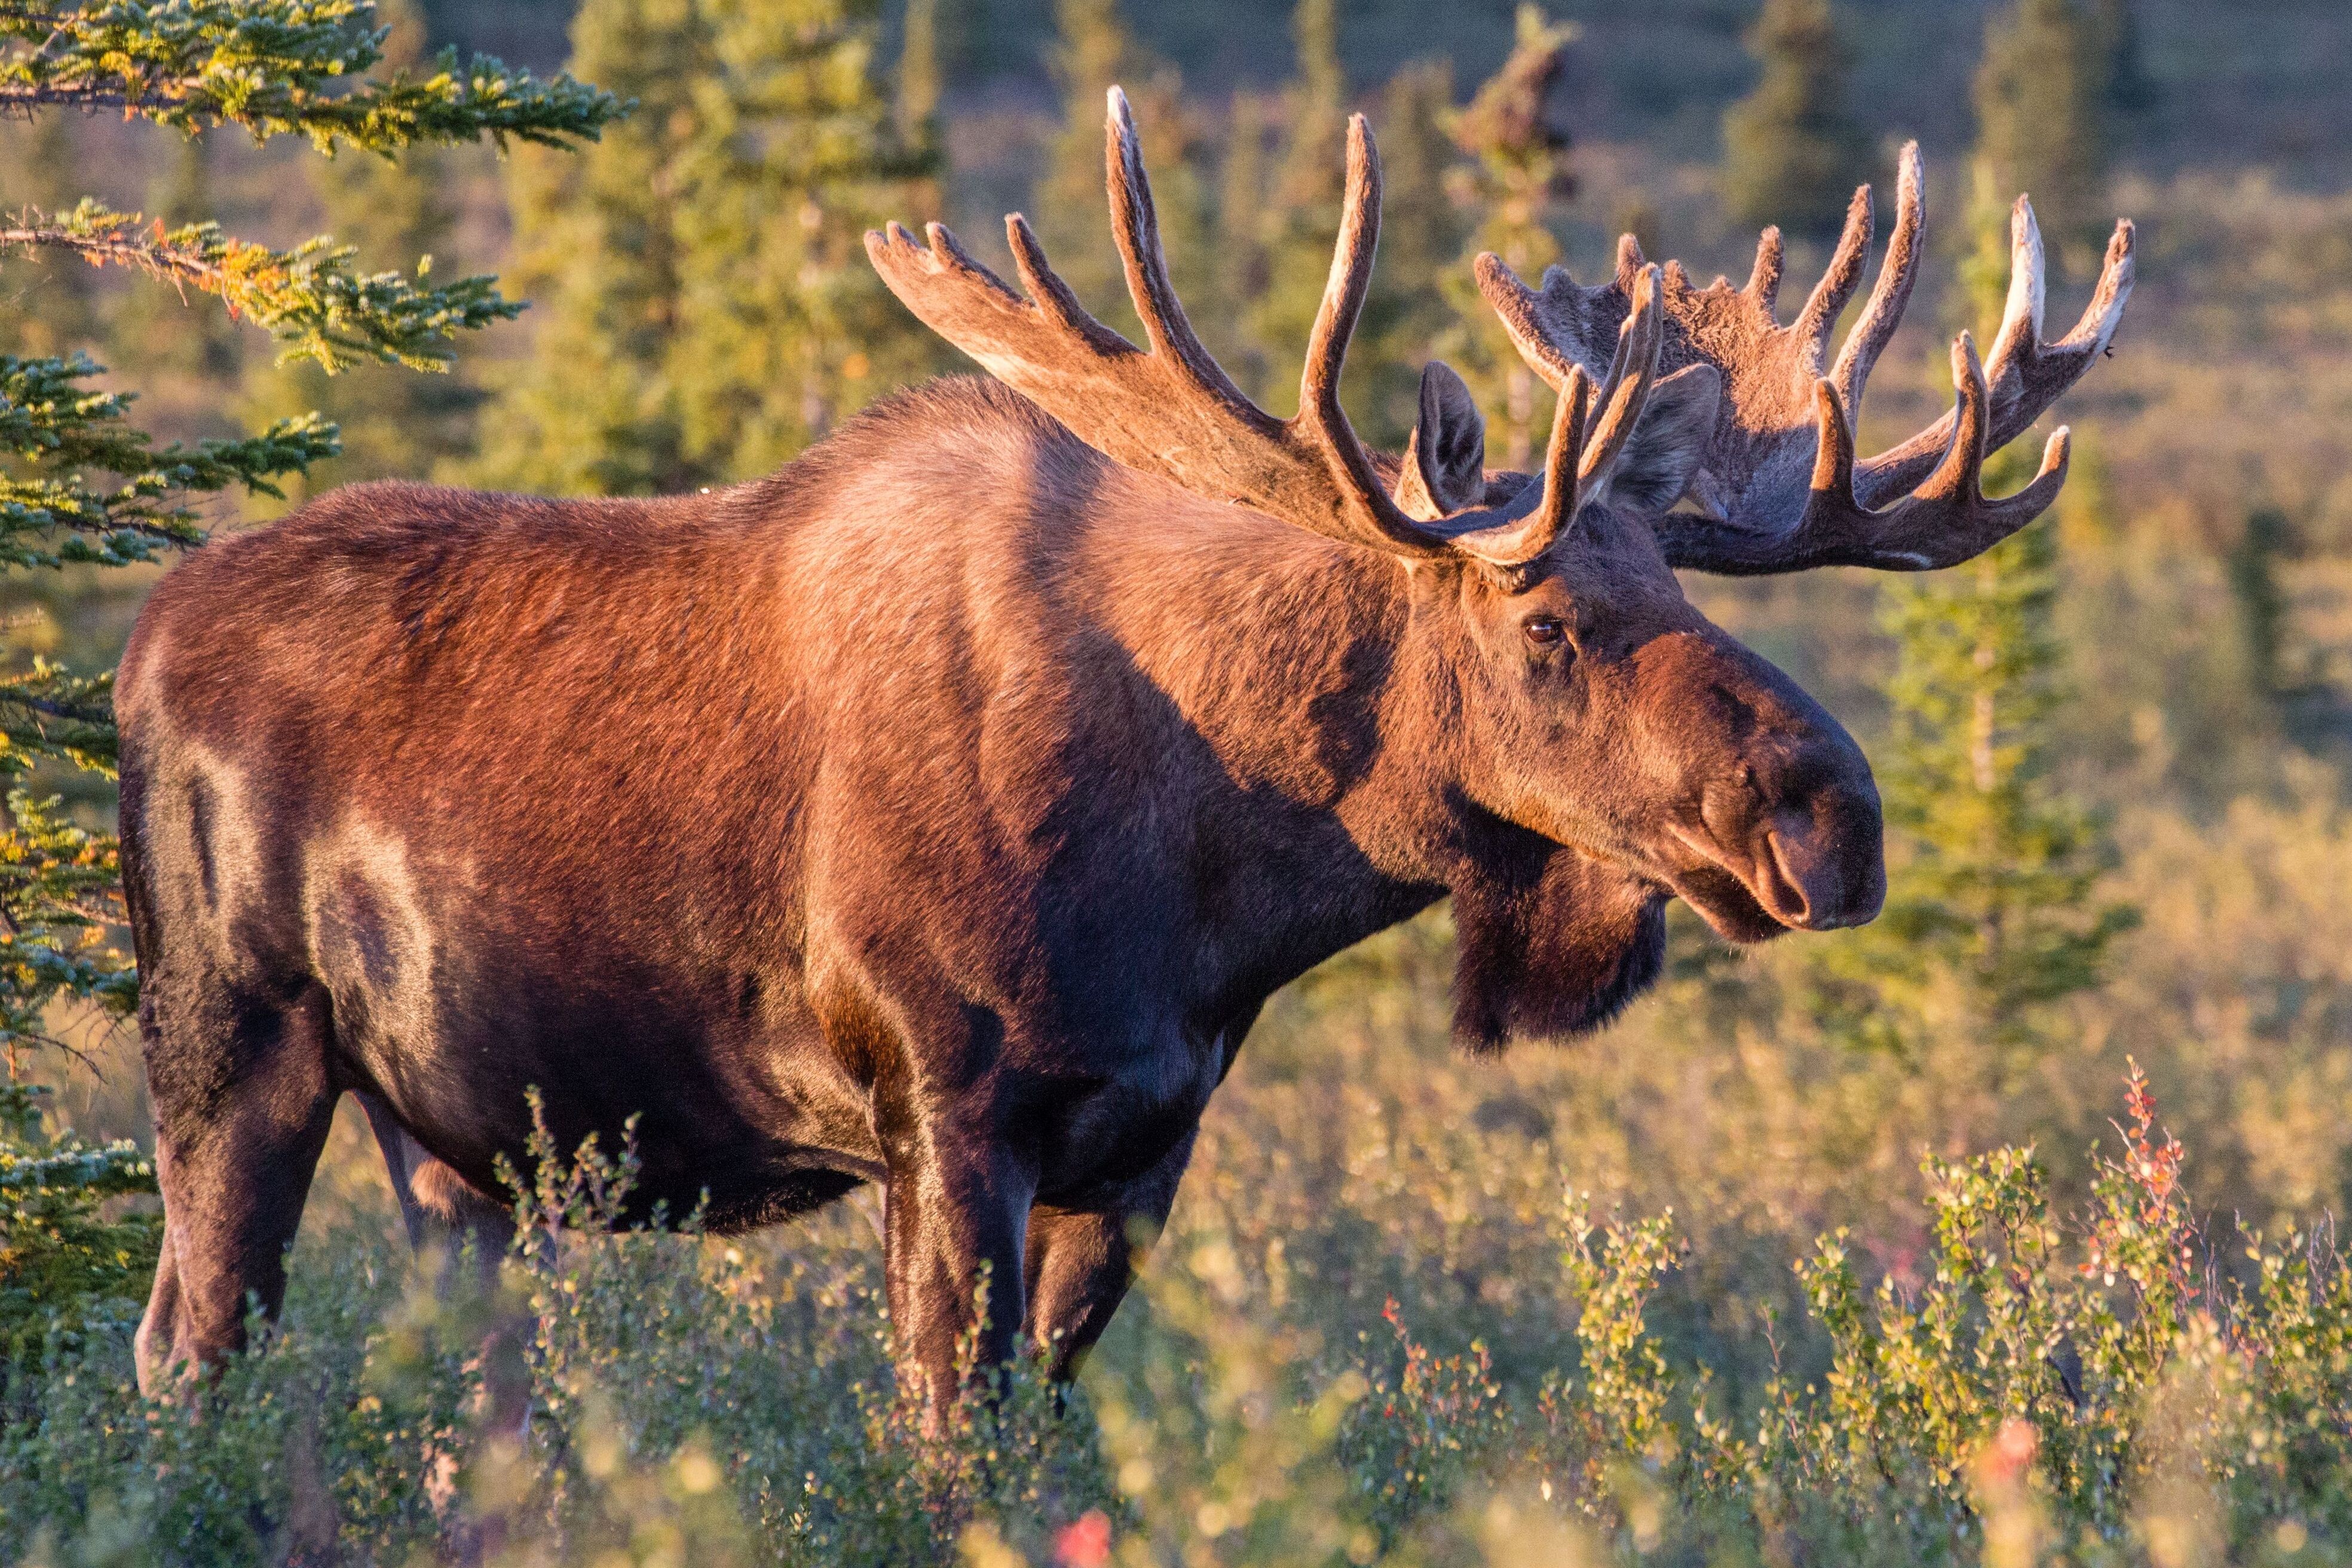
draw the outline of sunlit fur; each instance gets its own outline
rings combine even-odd
[[[1335,952],[1452,893],[1462,931],[1461,1037],[1473,1047],[1600,1025],[1657,973],[1660,901],[1677,889],[1734,936],[1868,918],[1880,894],[1877,804],[1863,758],[1827,714],[1691,608],[1641,520],[1595,506],[1530,570],[1400,560],[1185,493],[1108,461],[1001,386],[955,380],[891,400],[770,479],[680,500],[558,501],[387,484],[353,487],[194,554],[152,595],[121,664],[122,827],[168,1228],[142,1347],[147,1383],[238,1343],[248,1290],[276,1308],[283,1261],[336,1097],[354,1090],[402,1137],[408,1189],[437,1215],[524,1152],[534,1087],[558,1147],[638,1121],[643,1204],[746,1227],[884,1182],[892,1316],[911,1363],[940,1387],[982,1263],[993,1268],[992,1352],[1023,1323],[1083,1351],[1127,1289],[1130,1225],[1165,1216],[1202,1109],[1267,995]],[[1537,609],[1562,618],[1575,646],[1544,653],[1524,629]]]

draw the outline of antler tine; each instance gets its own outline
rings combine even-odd
[[[1140,146],[1126,96],[1114,87],[1107,95],[1106,177],[1114,230],[1150,350],[1139,349],[1091,316],[1050,266],[1034,233],[1017,214],[1007,220],[1007,236],[1027,297],[1014,291],[963,251],[945,227],[930,225],[926,247],[897,225],[866,237],[869,257],[887,285],[917,316],[1100,453],[1215,500],[1241,505],[1336,539],[1419,560],[1448,552],[1447,535],[1418,525],[1391,500],[1339,405],[1339,381],[1348,340],[1362,305],[1378,235],[1378,157],[1360,119],[1350,127],[1347,206],[1331,280],[1308,356],[1300,415],[1286,422],[1265,413],[1240,392],[1197,338],[1170,280]]]
[[[2045,248],[2029,195],[2020,195],[2013,205],[2011,218],[2011,255],[2010,284],[2005,297],[2003,318],[1993,341],[1990,358],[1992,384],[1999,385],[2000,373],[2021,351],[2029,354],[2041,336],[2046,306]]]
[[[1528,288],[1496,254],[1487,250],[1475,257],[1473,267],[1475,283],[1526,363],[1557,393],[1563,388],[1572,369],[1581,368],[1578,362],[1556,342],[1543,317],[1541,297]],[[1547,271],[1547,286],[1555,273],[1566,276],[1555,268]]]
[[[2045,302],[2045,250],[2030,201],[2021,195],[2011,213],[2011,280],[1987,372],[1991,388],[1990,444],[1997,450],[2025,431],[2108,348],[2135,281],[2134,226],[2120,220],[2108,246],[2098,285],[2075,328],[2054,344],[2041,339]],[[1856,489],[1865,502],[1879,502],[1916,484],[1950,447],[1956,416],[1949,412],[1924,431],[1857,468]]]
[[[1759,235],[1750,277],[1743,291],[1759,304],[1768,316],[1775,314],[1779,289],[1782,281],[1784,262],[1784,246],[1781,232],[1776,225],[1765,228]]]
[[[1841,235],[1825,271],[1808,299],[1795,324],[1798,334],[1812,342],[1817,357],[1861,280],[1874,233],[1874,218],[1871,188],[1866,184],[1857,188],[1850,203]]]
[[[1898,159],[1897,213],[1887,252],[1862,315],[1843,342],[1829,376],[1847,411],[1857,419],[1867,377],[1898,326],[1917,276],[1925,225],[1923,166],[1916,141],[1906,144]],[[1866,199],[1858,194],[1856,205],[1866,209]]]
[[[1106,151],[1107,181],[1114,235],[1122,260],[1128,288],[1154,353],[1166,356],[1204,392],[1226,402],[1244,403],[1248,401],[1196,336],[1169,274],[1153,201],[1130,107],[1122,89],[1115,85],[1108,89]]]
[[[1648,265],[1637,237],[1631,231],[1621,234],[1617,246],[1615,283],[1629,299],[1641,272]]]
[[[1571,365],[1560,384],[1541,479],[1529,483],[1521,497],[1541,490],[1536,508],[1519,519],[1453,537],[1454,549],[1496,565],[1515,568],[1540,556],[1577,518],[1581,494],[1577,464],[1587,445],[1586,434],[1595,402],[1593,382],[1581,365]]]
[[[1350,117],[1348,132],[1347,171],[1339,228],[1326,289],[1311,331],[1302,376],[1297,423],[1314,433],[1349,482],[1365,494],[1385,498],[1385,493],[1345,412],[1339,394],[1345,355],[1369,291],[1379,234],[1381,184],[1380,163],[1367,121],[1359,113]]]
[[[1093,316],[1052,268],[1040,243],[1023,215],[1014,212],[1005,218],[1007,240],[1019,277],[1040,314],[1061,331],[1081,338],[1095,353],[1108,357],[1139,353],[1134,346]],[[942,224],[927,224],[926,233],[935,249],[943,244],[968,266],[995,282],[994,277],[962,252],[951,233]],[[895,223],[890,226],[894,233],[903,233]]]
[[[1820,438],[1805,515],[1794,531],[1803,565],[1848,564],[1902,571],[1931,570],[1970,560],[2045,511],[2063,485],[2070,456],[2070,432],[2063,427],[2049,439],[2036,479],[2016,494],[1996,500],[1984,496],[1980,484],[1991,431],[1990,393],[1970,334],[1963,331],[1954,342],[1951,357],[1956,390],[1952,441],[1937,468],[1916,489],[1884,510],[1873,511],[1856,499],[1853,438],[1843,401],[1830,379],[1817,381],[1815,400]],[[1759,543],[1755,554],[1711,562],[1712,569],[1734,572],[1785,572],[1791,564],[1785,545]]]
[[[1654,266],[1643,270],[1634,289],[1633,308],[1621,330],[1618,352],[1595,400],[1600,411],[1595,427],[1586,440],[1578,469],[1579,481],[1587,487],[1602,483],[1640,419],[1657,375],[1664,342],[1664,314],[1660,304],[1661,270]]]

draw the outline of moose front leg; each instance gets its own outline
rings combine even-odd
[[[1046,1352],[1051,1376],[1066,1382],[1106,1328],[1128,1291],[1147,1247],[1165,1223],[1193,1145],[1196,1131],[1188,1131],[1152,1170],[1117,1189],[1105,1201],[1067,1207],[1041,1203],[1032,1209],[1028,1222],[1024,1279],[1030,1336]]]
[[[947,1128],[911,1141],[916,1146],[892,1161],[885,1197],[885,1261],[888,1307],[897,1350],[906,1373],[925,1402],[927,1425],[934,1425],[960,1394],[961,1373],[985,1373],[1011,1358],[1024,1313],[1023,1261],[1027,1218],[1034,1190],[1034,1168],[990,1132]],[[960,1353],[969,1348],[971,1361],[960,1368]]]

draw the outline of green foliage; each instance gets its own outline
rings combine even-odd
[[[1756,89],[1727,111],[1724,118],[1722,182],[1727,210],[1738,220],[1758,226],[1778,224],[1792,235],[1816,237],[1835,233],[1854,187],[1867,178],[1871,140],[1847,109],[1845,79],[1852,61],[1840,37],[1829,0],[1768,0],[1748,38],[1749,47],[1763,69]]]
[[[2184,1458],[2239,1540],[2262,1519],[2308,1520],[2331,1534],[2343,1529],[2343,1452],[2315,1465],[2309,1432],[2341,1426],[2329,1415],[2352,1376],[2352,1288],[2341,1258],[2298,1234],[2280,1247],[2249,1237],[2250,1279],[2218,1272],[2179,1186],[2182,1148],[2157,1129],[2153,1101],[2135,1068],[2119,1155],[2096,1161],[2087,1206],[2077,1220],[2057,1213],[2030,1151],[2007,1149],[1970,1160],[1926,1162],[1935,1239],[1923,1278],[1885,1277],[1867,1289],[1841,1234],[1823,1237],[1796,1269],[1832,1348],[1827,1374],[1803,1390],[1776,1380],[1750,1439],[1699,1417],[1665,1451],[1682,1453],[1692,1489],[1759,1511],[1826,1502],[1924,1560],[1943,1556],[1973,1520],[1998,1531],[2003,1512],[2045,1511],[2055,1520],[2043,1548],[2076,1542],[2090,1562],[2168,1503],[2152,1485]],[[1654,1358],[1634,1380],[1590,1380],[1596,1413],[1630,1428],[1661,1407],[1699,1408]],[[1600,1287],[1644,1291],[1644,1258],[1603,1273]],[[2051,1521],[2009,1521],[2041,1535]]]
[[[1339,26],[1337,0],[1297,0],[1292,21],[1297,51],[1296,73],[1282,93],[1279,145],[1262,196],[1249,202],[1241,216],[1254,223],[1264,271],[1264,286],[1252,297],[1234,301],[1269,369],[1263,391],[1276,414],[1295,408],[1297,373],[1328,279],[1330,255],[1345,185],[1345,142],[1348,115],[1347,83],[1339,48]],[[1374,288],[1384,286],[1376,269]]]
[[[611,94],[562,76],[545,85],[485,57],[462,67],[450,50],[423,76],[403,68],[375,80],[361,77],[381,59],[385,30],[368,26],[373,8],[366,0],[119,0],[62,7],[37,0],[0,2],[0,108],[19,114],[44,108],[108,109],[192,133],[209,125],[238,124],[257,138],[302,133],[323,153],[344,144],[383,154],[418,143],[510,138],[560,147],[594,134],[625,109]]]
[[[1918,1256],[1872,1276],[1845,1231],[1824,1236],[1794,1266],[1817,1371],[1780,1370],[1734,1408],[1668,1329],[1680,1277],[1701,1264],[1665,1215],[1598,1222],[1581,1195],[1519,1221],[1559,1262],[1515,1309],[1573,1325],[1547,1356],[1505,1356],[1480,1339],[1433,1344],[1437,1315],[1326,1289],[1316,1257],[1267,1228],[1295,1173],[1275,1151],[1204,1173],[1212,1190],[1160,1243],[1139,1291],[1067,1399],[1057,1403],[1024,1363],[929,1431],[896,1389],[880,1311],[879,1260],[865,1219],[845,1209],[759,1238],[720,1239],[630,1220],[635,1150],[558,1152],[542,1131],[515,1187],[518,1238],[497,1293],[435,1295],[430,1268],[406,1270],[356,1232],[320,1237],[298,1262],[288,1316],[185,1408],[152,1412],[130,1387],[128,1315],[94,1310],[71,1335],[55,1327],[0,1397],[0,1552],[56,1562],[129,1539],[191,1565],[309,1553],[391,1562],[468,1542],[492,1565],[613,1561],[809,1564],[1279,1563],[1573,1561],[1974,1563],[2023,1542],[2033,1552],[1982,1561],[2098,1564],[2179,1561],[2147,1544],[2189,1527],[2240,1562],[2290,1538],[2325,1554],[2352,1541],[2352,1272],[2325,1239],[2246,1236],[2228,1268],[2196,1223],[2181,1179],[2184,1158],[2135,1069],[2115,1152],[2094,1160],[2079,1212],[2062,1208],[2030,1150],[1925,1161],[1927,1238]],[[528,1434],[482,1425],[497,1370],[483,1336],[506,1321],[521,1325]],[[1391,1245],[1440,1244],[1418,1272],[1440,1275],[1473,1256],[1426,1207]]]
[[[69,359],[21,360],[0,354],[0,446],[14,461],[14,472],[0,475],[0,560],[15,567],[56,566],[72,562],[109,566],[154,560],[161,550],[200,542],[204,532],[189,499],[237,487],[276,496],[278,481],[337,451],[336,431],[314,415],[282,419],[256,437],[157,448],[125,416],[134,395],[97,390],[87,384],[102,368],[79,353]],[[112,485],[93,480],[92,469],[118,477]]]
[[[0,1084],[0,1396],[14,1373],[47,1342],[79,1333],[94,1312],[133,1310],[152,1278],[160,1235],[160,1219],[148,1214],[110,1217],[100,1208],[107,1200],[156,1192],[153,1162],[126,1140],[94,1146],[69,1133],[47,1136],[42,1129],[41,1088],[11,1081]]]
[[[1119,84],[1129,97],[1150,177],[1165,255],[1180,298],[1198,301],[1214,297],[1213,252],[1208,238],[1201,175],[1205,148],[1173,68],[1137,45],[1120,17],[1117,0],[1061,0],[1057,13],[1061,31],[1053,63],[1064,110],[1034,200],[1040,236],[1058,272],[1103,320],[1138,342],[1143,341],[1110,232],[1106,196],[1105,128],[1107,90]]]
[[[26,357],[62,356],[97,344],[100,333],[90,269],[68,255],[24,255],[7,269],[7,290],[0,300],[0,342]],[[75,122],[69,116],[45,115],[21,124],[0,124],[0,198],[11,211],[25,205],[42,212],[68,208],[79,198],[72,182],[78,174]]]
[[[543,306],[528,360],[504,385],[478,473],[490,482],[562,492],[643,493],[677,490],[765,473],[808,446],[859,404],[939,366],[939,344],[897,305],[866,264],[861,235],[887,220],[923,217],[938,152],[900,136],[896,110],[876,73],[879,0],[798,0],[774,6],[733,0],[592,0],[573,22],[574,65],[638,99],[638,115],[578,160],[524,153],[510,165],[519,237],[514,276]]]
[[[65,1353],[142,1289],[152,1268],[157,1226],[150,1214],[117,1214],[115,1199],[155,1191],[152,1167],[127,1142],[93,1147],[68,1132],[46,1132],[29,1073],[33,1051],[61,1047],[60,1023],[79,1010],[110,1026],[132,1010],[137,980],[114,935],[121,921],[116,844],[37,786],[55,777],[111,781],[116,749],[109,674],[76,675],[37,656],[0,670],[0,776],[8,811],[0,844],[0,1369],[13,1395],[41,1354]],[[556,144],[592,136],[621,110],[610,96],[563,78],[545,88],[484,60],[461,77],[446,58],[436,76],[364,79],[386,37],[352,0],[115,0],[74,7],[0,4],[0,106],[10,111],[106,107],[186,132],[235,123],[260,139],[299,131],[327,153],[341,142],[387,155],[412,143],[510,137]],[[314,412],[281,418],[250,437],[160,446],[129,418],[134,394],[92,384],[103,372],[78,345],[99,333],[88,293],[67,288],[16,319],[26,353],[0,353],[0,559],[8,571],[146,564],[205,538],[199,500],[234,489],[268,497],[339,450],[336,427]],[[410,277],[358,272],[352,250],[322,237],[287,251],[232,237],[201,214],[206,195],[203,144],[191,139],[165,202],[172,226],[84,197],[68,207],[63,163],[42,172],[35,197],[0,228],[0,254],[44,251],[63,260],[121,266],[213,297],[278,340],[284,356],[334,373],[365,363],[446,370],[454,336],[517,313],[486,276],[431,286],[428,258]],[[235,356],[216,331],[181,335],[174,317],[125,321],[147,367],[219,374]],[[50,133],[32,145],[62,155],[71,138]]]
[[[470,276],[443,287],[430,284],[430,258],[422,260],[413,279],[396,272],[365,274],[353,269],[354,250],[320,236],[285,251],[230,237],[210,221],[165,229],[135,213],[118,212],[87,197],[69,211],[51,216],[27,210],[0,232],[0,249],[36,246],[56,248],[97,265],[118,265],[141,271],[159,281],[194,289],[219,297],[233,317],[251,321],[278,340],[284,363],[309,359],[331,373],[373,361],[429,371],[446,369],[455,334],[513,317],[522,306],[498,294],[493,278]]]
[[[346,480],[391,477],[426,478],[470,455],[475,444],[474,420],[485,395],[475,378],[453,363],[447,374],[416,377],[399,366],[366,363],[332,375],[312,362],[277,366],[248,377],[251,405],[267,411],[317,410],[340,430],[341,453],[312,468],[301,482],[303,491],[315,492]],[[399,159],[348,158],[307,161],[305,167],[331,231],[362,258],[430,258],[454,246],[457,224],[456,186],[470,170],[465,154],[419,146]],[[383,47],[386,62],[400,68],[425,57],[423,22],[407,0],[378,6],[378,17],[390,27]]]
[[[2026,531],[1964,568],[1884,588],[1883,625],[1898,645],[1897,668],[1888,688],[1892,731],[1878,765],[1886,823],[1894,840],[1887,905],[1878,922],[1822,952],[1823,1001],[1859,1043],[1916,1056],[1936,1040],[1967,1042],[1998,1064],[2051,1037],[2051,1005],[2096,984],[2107,948],[2137,918],[2127,906],[2102,898],[2097,885],[2114,859],[2098,816],[2054,784],[2052,769],[2060,655],[2050,621],[2058,584],[2055,533],[2046,528]]]

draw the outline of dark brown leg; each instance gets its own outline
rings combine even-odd
[[[1161,1163],[1098,1207],[1067,1208],[1039,1203],[1030,1214],[1024,1269],[1030,1336],[1047,1351],[1052,1376],[1067,1381],[1105,1329],[1129,1289],[1146,1247],[1164,1224],[1192,1148],[1193,1135],[1189,1132]]]
[[[187,1366],[208,1364],[244,1348],[249,1301],[274,1318],[283,1302],[287,1258],[329,1130],[335,1096],[327,1073],[325,995],[314,990],[289,1003],[267,1003],[242,995],[205,998],[215,1005],[163,1013],[169,1023],[148,1038],[149,1081],[157,1105],[159,1182],[166,1208],[163,1259],[137,1340],[139,1384],[150,1395],[165,1391]]]
[[[379,1142],[413,1249],[434,1273],[436,1290],[446,1301],[463,1285],[495,1301],[502,1264],[514,1237],[511,1212],[492,1197],[477,1190],[407,1133],[379,1098],[363,1092],[356,1096]],[[501,1310],[482,1341],[481,1351],[487,1405],[481,1415],[491,1432],[521,1433],[529,1412],[529,1373],[522,1361],[521,1322]]]
[[[960,1394],[958,1345],[977,1327],[971,1370],[982,1374],[1012,1357],[1024,1312],[1023,1248],[1034,1182],[1023,1161],[985,1136],[947,1134],[920,1139],[921,1156],[894,1163],[885,1198],[886,1274],[890,1317],[899,1355],[933,1425]],[[984,1321],[977,1300],[984,1279],[986,1296]]]

